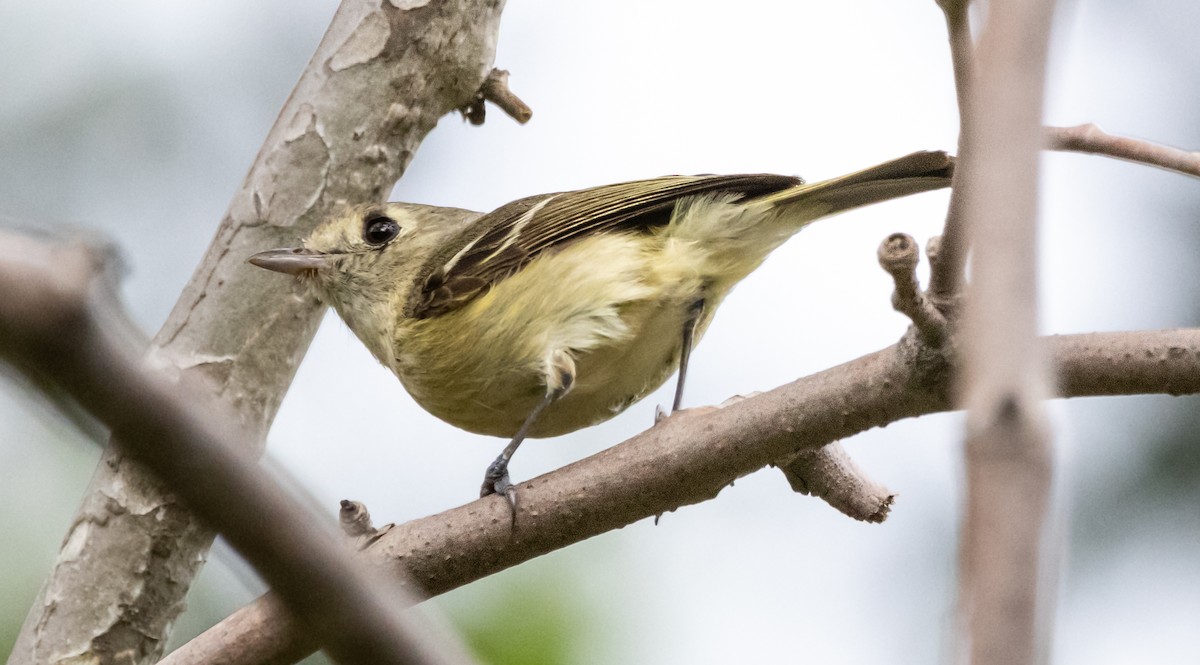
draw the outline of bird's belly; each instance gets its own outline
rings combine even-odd
[[[662,311],[647,319],[639,335],[615,348],[600,348],[576,357],[577,375],[572,390],[544,411],[532,428],[532,437],[556,436],[605,421],[617,415],[662,385],[677,369],[685,315],[682,307]]]
[[[585,351],[564,349],[575,361],[576,373],[571,389],[545,409],[531,428],[529,436],[539,438],[566,434],[610,419],[663,384],[677,368],[687,308],[682,303],[644,302],[628,306],[622,318],[633,323],[629,337],[614,340]],[[479,358],[472,358],[469,350],[456,369],[453,387],[438,379],[436,394],[430,392],[411,374],[401,377],[412,396],[429,412],[452,425],[475,433],[506,437],[512,437],[546,394],[546,374],[518,358],[498,360],[492,355],[495,349],[484,334],[478,341]],[[702,324],[697,332],[696,342],[704,329]]]
[[[692,245],[647,236],[612,234],[584,241],[538,259],[462,308],[432,321],[406,321],[396,337],[404,342],[391,365],[411,394],[426,410],[455,426],[477,433],[511,437],[543,399],[565,366],[574,363],[574,382],[567,393],[546,407],[532,427],[529,436],[544,437],[560,435],[607,420],[662,384],[675,369],[689,308],[703,293],[715,307],[714,293],[703,267],[706,254]],[[707,321],[702,321],[696,333],[702,333]],[[447,344],[447,334],[459,341]]]

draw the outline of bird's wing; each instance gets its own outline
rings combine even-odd
[[[494,284],[519,270],[543,253],[556,250],[592,234],[644,230],[668,224],[677,202],[684,198],[705,195],[730,195],[745,199],[769,195],[804,183],[797,177],[763,174],[731,175],[669,176],[520,199],[483,216],[471,225],[464,245],[449,259],[438,258],[440,265],[430,265],[411,305],[411,315],[417,318],[430,318],[455,310],[487,291]]]

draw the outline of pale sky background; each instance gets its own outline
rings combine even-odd
[[[943,21],[933,1],[767,2],[621,1],[584,3],[509,0],[495,64],[512,72],[511,85],[534,109],[534,121],[520,127],[493,108],[483,128],[446,116],[420,149],[394,198],[485,210],[529,194],[673,173],[779,172],[820,180],[920,149],[955,149],[957,123]],[[699,663],[749,662],[922,663],[947,661],[960,493],[959,415],[943,415],[898,423],[844,442],[859,463],[901,495],[886,525],[857,524],[817,500],[793,494],[778,471],[766,470],[740,480],[715,500],[592,539],[437,601],[455,616],[465,616],[521,585],[551,584],[576,595],[590,618],[571,663]],[[121,246],[131,269],[124,290],[136,319],[151,332],[167,314],[336,7],[333,1],[165,3],[136,0],[71,7],[0,0],[0,214],[42,226],[100,230]],[[1051,540],[1061,571],[1051,660],[1067,664],[1193,663],[1200,659],[1200,517],[1196,492],[1148,507],[1125,494],[1148,458],[1148,434],[1198,407],[1195,399],[1144,397],[1055,403],[1059,499]],[[889,308],[890,282],[875,261],[876,246],[889,232],[906,231],[923,242],[941,229],[945,192],[892,202],[819,223],[785,246],[730,296],[693,358],[685,402],[693,407],[772,387],[878,349],[899,339],[907,322]],[[381,523],[421,517],[474,499],[482,471],[504,442],[461,432],[423,413],[332,314],[317,336],[270,435],[269,462],[302,484],[331,516],[340,498],[361,499]],[[1197,325],[1198,184],[1183,177],[1089,156],[1048,155],[1043,190],[1043,330],[1058,333]],[[1184,1],[1143,5],[1083,0],[1060,5],[1046,115],[1053,125],[1095,121],[1111,131],[1196,147],[1197,5]],[[0,394],[0,636],[16,630],[65,533],[100,452],[5,380]],[[607,424],[557,439],[527,442],[511,467],[515,480],[525,480],[623,440],[651,425],[655,405],[670,402],[670,385]],[[181,623],[180,640],[250,600],[261,589],[220,544]]]

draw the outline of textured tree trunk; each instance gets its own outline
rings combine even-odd
[[[220,224],[209,250],[153,343],[149,362],[207,378],[215,397],[231,406],[260,455],[266,433],[321,318],[322,307],[287,283],[245,265],[245,257],[261,249],[294,243],[333,208],[343,203],[384,200],[422,140],[442,115],[471,103],[493,64],[502,0],[344,1]],[[184,608],[184,598],[212,543],[213,534],[143,470],[111,447],[104,456],[51,573],[26,620],[8,663],[110,662],[149,663],[161,657],[172,624]]]

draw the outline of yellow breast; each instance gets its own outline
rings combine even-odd
[[[567,433],[609,419],[663,383],[676,368],[688,306],[701,296],[719,298],[722,294],[706,294],[705,251],[694,244],[667,237],[643,234],[606,234],[582,241],[537,259],[461,309],[430,319],[400,321],[396,327],[393,369],[417,402],[436,416],[470,432],[511,437],[546,393],[547,371],[554,352],[565,352],[575,361],[576,377],[572,390],[541,413],[530,436],[543,437]],[[447,335],[457,341],[447,345]]]

